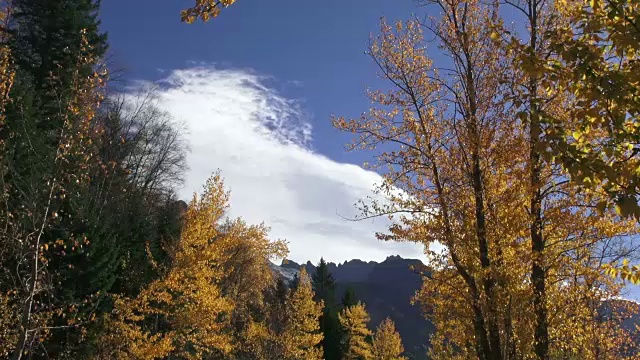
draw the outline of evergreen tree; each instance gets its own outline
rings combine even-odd
[[[319,263],[316,268],[316,270],[312,277],[313,284],[313,288],[315,293],[315,300],[325,300],[325,305],[329,305],[326,302],[329,299],[332,305],[334,301],[335,280],[329,270],[326,262],[322,257]]]
[[[322,344],[323,346],[324,360],[338,360],[342,359],[342,353],[340,343],[342,335],[339,318],[338,309],[336,305],[325,306],[321,320],[321,326],[324,336]]]
[[[272,297],[268,303],[269,322],[271,327],[275,333],[282,333],[286,325],[287,317],[287,300],[291,290],[289,288],[282,278],[278,278],[276,284]]]
[[[390,318],[386,318],[378,327],[373,338],[373,342],[372,347],[374,360],[405,360],[407,359],[401,355],[404,351],[401,338],[395,328],[395,324]]]
[[[358,302],[355,292],[353,288],[349,286],[345,291],[345,292],[342,298],[341,303],[344,309],[345,308],[350,307],[356,305]]]
[[[94,0],[13,0],[15,24],[11,28],[10,46],[16,70],[15,85],[11,90],[12,105],[7,110],[7,134],[28,136],[34,145],[32,149],[28,148],[18,138],[10,147],[21,160],[29,162],[20,164],[24,171],[30,166],[38,163],[34,151],[43,152],[47,146],[50,152],[55,150],[64,117],[59,108],[67,106],[74,95],[74,83],[77,77],[86,77],[91,75],[107,49],[106,34],[99,32],[98,8],[100,4]],[[93,59],[93,63],[85,63],[77,61],[83,57]],[[33,170],[44,170],[39,167]]]
[[[289,292],[289,288],[285,282],[281,277],[277,277],[276,283],[275,298],[280,302],[284,303]]]
[[[295,273],[293,278],[289,285],[290,290],[294,291],[294,290],[298,288],[300,281],[299,273]]]
[[[324,335],[322,343],[323,351],[325,360],[337,360],[341,359],[340,342],[341,335],[340,324],[338,317],[338,310],[335,301],[335,281],[331,273],[325,260],[321,258],[312,277],[314,290],[316,294],[316,300],[322,300],[324,304],[323,313],[320,319],[320,327]]]
[[[63,162],[57,162],[59,145],[68,138],[82,136],[70,128],[81,121],[93,121],[93,115],[77,111],[77,107],[89,108],[96,99],[79,93],[93,93],[96,89],[79,89],[80,83],[92,76],[97,65],[107,48],[105,35],[99,33],[97,15],[98,4],[91,0],[14,0],[14,12],[9,45],[15,65],[15,81],[10,93],[12,101],[6,110],[6,122],[0,134],[6,145],[7,150],[3,157],[9,170],[3,174],[5,183],[9,186],[9,211],[27,206],[42,206],[44,182],[54,178],[64,183],[66,196],[60,194],[53,199],[50,207],[57,213],[65,213],[57,226],[57,234],[47,233],[48,238],[67,239],[73,232],[77,235],[85,230],[86,222],[73,215],[80,211],[76,208],[85,204],[87,182],[81,180],[97,162],[81,158],[77,154]],[[77,139],[83,142],[82,154],[89,158],[96,153],[95,138]],[[57,175],[62,171],[60,167],[65,167],[64,171],[74,173],[63,178]],[[90,216],[91,212],[84,208],[83,216]]]
[[[367,328],[367,324],[370,319],[364,305],[360,303],[344,309],[340,312],[339,319],[344,332],[343,345],[344,352],[343,359],[348,360],[369,360],[373,359],[373,355],[371,345],[367,340],[373,333]]]
[[[99,0],[13,0],[15,25],[11,30],[12,35],[10,45],[19,77],[27,77],[36,92],[44,97],[36,99],[44,109],[51,109],[57,101],[51,97],[51,86],[71,89],[72,75],[77,66],[78,56],[87,55],[98,60],[104,56],[108,47],[106,34],[99,31],[100,22],[98,18]],[[93,72],[93,64],[83,64],[79,74],[86,77]],[[82,46],[83,36],[89,44],[88,49]],[[54,110],[46,115],[57,114]],[[52,74],[56,81],[50,82]]]
[[[42,269],[46,274],[48,300],[37,300],[49,302],[54,299],[59,310],[77,313],[86,310],[81,305],[88,295],[114,282],[115,258],[113,250],[118,248],[113,243],[100,241],[102,236],[111,231],[95,217],[95,198],[91,197],[91,179],[100,164],[97,159],[98,137],[94,128],[95,112],[101,99],[98,80],[102,75],[95,72],[107,48],[106,35],[99,32],[98,3],[92,0],[13,0],[12,20],[7,30],[10,34],[8,43],[15,68],[15,80],[9,96],[12,100],[6,110],[5,124],[0,131],[0,139],[6,146],[2,158],[3,178],[7,199],[3,206],[8,214],[12,214],[13,229],[20,233],[32,233],[35,228],[42,229],[38,242],[48,247],[56,244],[60,249],[41,266],[33,265],[32,269]],[[45,344],[48,355],[55,358],[77,338],[78,333],[73,326],[52,334],[61,336]],[[13,261],[18,261],[31,251],[27,246],[12,246]],[[41,219],[45,210],[56,220],[45,226],[46,221],[34,220],[33,213]],[[52,316],[52,327],[66,325],[68,320],[61,316]],[[87,261],[89,238],[92,245],[93,261]],[[64,145],[66,154],[63,160],[60,151]],[[93,268],[84,267],[91,263]]]

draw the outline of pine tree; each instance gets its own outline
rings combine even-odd
[[[395,324],[390,318],[386,318],[378,327],[373,338],[372,348],[373,350],[373,360],[405,360],[407,359],[401,355],[404,351],[401,338],[395,328]]]
[[[344,309],[345,308],[350,307],[356,305],[358,302],[357,297],[355,291],[352,287],[347,287],[341,301],[341,303]]]
[[[26,147],[21,136],[10,146],[22,171],[40,171],[51,172],[42,168],[34,151],[43,152],[47,147],[49,152],[53,152],[64,120],[60,110],[61,105],[68,104],[73,95],[74,76],[86,77],[91,75],[107,49],[106,35],[99,31],[99,22],[97,12],[100,5],[94,0],[13,0],[15,10],[13,16],[15,24],[10,28],[11,37],[9,42],[16,70],[15,85],[11,91],[12,105],[7,110],[7,124],[6,135],[11,133],[29,137],[33,148]],[[83,57],[92,59],[93,63],[84,63],[77,61]]]
[[[319,263],[313,276],[313,288],[316,294],[316,300],[322,300],[324,304],[323,313],[320,319],[320,328],[324,335],[322,343],[324,359],[329,360],[337,360],[341,359],[340,344],[340,325],[338,317],[338,310],[335,301],[335,281],[331,273],[325,260],[321,258]]]
[[[15,25],[10,30],[12,34],[11,43],[13,57],[20,77],[27,77],[34,90],[45,97],[35,100],[48,109],[54,106],[55,99],[51,97],[50,86],[69,88],[72,80],[71,75],[76,68],[79,55],[87,55],[94,59],[100,59],[105,55],[107,48],[107,36],[99,30],[100,22],[98,18],[99,1],[93,0],[13,0]],[[93,72],[92,64],[84,64],[80,70],[80,76],[88,76]],[[83,33],[89,46],[83,49],[82,44]],[[49,81],[52,73],[57,81],[52,83]]]
[[[370,319],[365,307],[362,303],[358,302],[356,305],[343,309],[339,316],[339,319],[344,332],[343,345],[344,352],[343,357],[346,360],[373,360],[373,355],[371,345],[367,340],[373,333],[367,328],[367,324]]]
[[[293,290],[297,289],[299,285],[300,281],[299,273],[296,273],[290,283],[289,286],[290,289]]]
[[[299,284],[297,288],[290,293],[288,301],[289,314],[289,318],[282,337],[284,346],[284,354],[283,359],[290,360],[318,360],[322,359],[322,350],[317,346],[321,343],[323,336],[320,329],[318,320],[322,313],[322,309],[323,305],[322,300],[318,303],[314,301],[314,293],[308,276],[305,269],[301,268],[299,275]]]
[[[8,43],[15,71],[15,83],[10,92],[11,102],[4,113],[6,122],[0,131],[0,141],[6,144],[2,156],[2,182],[7,196],[3,208],[11,215],[12,227],[17,233],[32,234],[37,227],[41,229],[36,242],[48,248],[59,247],[60,251],[42,254],[49,258],[41,264],[34,263],[29,272],[38,269],[46,273],[45,277],[29,275],[30,280],[45,279],[50,284],[41,284],[54,301],[60,316],[50,316],[48,325],[59,329],[51,333],[55,338],[48,342],[44,341],[50,334],[41,338],[42,346],[50,357],[58,357],[61,352],[69,350],[69,344],[78,342],[81,335],[76,326],[66,327],[71,318],[77,318],[90,312],[82,304],[95,291],[114,281],[115,262],[111,249],[115,248],[112,243],[100,243],[100,238],[93,236],[103,230],[89,204],[93,200],[86,196],[91,186],[93,170],[100,167],[94,156],[97,152],[97,132],[94,126],[97,109],[102,98],[101,88],[105,73],[96,72],[107,47],[105,35],[98,31],[97,4],[94,0],[13,0],[12,20],[7,29],[10,35]],[[10,245],[14,261],[27,257],[33,258],[30,241]],[[89,235],[94,246],[94,261],[85,261]],[[38,220],[34,221],[34,216],[55,220],[50,222]],[[96,265],[90,269],[80,266],[89,263]],[[64,160],[61,154],[62,146],[66,146]],[[19,359],[21,355],[16,351],[13,358]],[[27,315],[22,323],[29,323]],[[7,269],[16,268],[7,263]]]
[[[276,284],[272,297],[268,303],[268,307],[269,325],[275,333],[279,334],[283,332],[286,326],[288,313],[287,304],[287,300],[291,291],[288,286],[282,278],[278,278]]]
[[[316,268],[316,270],[312,277],[313,285],[313,289],[315,293],[315,299],[325,301],[325,306],[333,304],[334,300],[335,280],[329,270],[326,262],[322,257],[319,263]],[[328,300],[331,303],[327,303]]]
[[[342,354],[340,342],[342,337],[342,333],[339,318],[338,308],[335,304],[324,308],[322,317],[321,318],[321,327],[323,331],[323,344],[324,360],[338,360],[342,359]]]

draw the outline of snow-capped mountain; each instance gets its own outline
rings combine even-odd
[[[299,272],[299,270],[294,268],[281,267],[269,261],[269,265],[274,272],[282,278],[285,282],[285,283],[289,284]]]

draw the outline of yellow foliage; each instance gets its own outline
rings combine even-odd
[[[10,48],[7,44],[7,33],[4,32],[0,34],[0,125],[4,124],[5,108],[9,99],[9,93],[13,84],[15,74],[13,67]],[[0,9],[0,23],[6,30],[10,21],[9,10],[10,2],[5,4],[5,8]]]
[[[281,291],[284,289],[270,289],[279,293],[265,303],[266,311],[266,317],[260,321],[251,322],[236,343],[243,347],[242,351],[236,353],[232,358],[240,359],[285,360],[322,359],[322,349],[320,345],[322,337],[319,326],[319,317],[322,311],[322,303],[316,303],[313,299],[314,294],[311,287],[310,279],[303,269],[301,273],[306,280],[300,282],[297,289],[290,291]]]
[[[18,320],[17,312],[10,296],[0,293],[0,357],[8,357],[13,349],[13,343],[15,345],[18,335],[13,325]]]
[[[11,296],[0,292],[0,357],[8,357],[13,348],[12,345],[16,343],[17,337],[14,326],[18,319],[17,313]],[[14,73],[10,50],[6,43],[7,41],[5,32],[0,37],[0,128],[4,125],[5,115],[5,107],[9,99],[9,93],[13,84],[14,77]],[[9,8],[2,8],[0,11],[0,22],[5,28],[9,20]],[[5,250],[0,246],[0,262],[4,261]],[[0,139],[0,156],[4,156],[4,145]],[[4,193],[5,189],[0,189]]]
[[[372,332],[366,327],[370,319],[364,305],[360,302],[353,306],[347,307],[342,310],[339,315],[339,320],[344,332],[344,346],[345,352],[343,356],[347,360],[369,360],[374,359],[371,345],[368,341],[368,337],[372,336]]]
[[[233,221],[227,221],[219,229],[232,239],[224,251],[220,265],[224,270],[220,283],[223,294],[235,304],[231,317],[231,334],[235,346],[232,357],[239,358],[248,357],[252,359],[268,358],[272,343],[268,320],[269,307],[276,305],[267,303],[264,295],[274,287],[275,281],[274,274],[269,265],[269,259],[286,257],[287,247],[285,241],[270,241],[267,236],[268,228],[263,225],[251,226],[246,225],[242,220],[238,219]]]
[[[636,1],[616,0],[604,1],[582,0],[562,0],[554,3],[557,11],[567,21],[553,30],[548,40],[555,57],[538,59],[546,69],[546,75],[541,81],[546,90],[554,94],[567,94],[575,99],[575,105],[568,108],[568,117],[560,118],[552,114],[545,114],[544,120],[555,128],[545,139],[553,160],[562,165],[567,169],[573,181],[588,191],[607,195],[598,208],[612,207],[622,216],[640,219],[640,207],[637,202],[640,197],[640,160],[637,137],[640,132],[640,35],[640,4]],[[618,268],[612,265],[607,267],[609,273],[636,284],[640,284],[640,269],[626,266]]]
[[[209,20],[218,16],[221,10],[221,8],[225,8],[235,3],[235,0],[196,0],[194,6],[181,12],[181,20],[189,24],[194,22],[198,18],[205,22]]]
[[[537,159],[540,149],[529,128],[531,113],[520,113],[505,101],[504,82],[497,74],[513,75],[511,91],[521,95],[520,102],[527,100],[520,89],[528,85],[521,73],[505,74],[504,67],[511,61],[503,44],[496,40],[494,24],[496,10],[493,5],[476,1],[433,1],[445,15],[428,26],[412,21],[390,25],[382,22],[380,35],[373,39],[369,53],[380,68],[380,74],[390,87],[368,92],[374,106],[358,119],[334,119],[335,127],[355,134],[349,149],[371,151],[377,156],[372,167],[383,172],[383,180],[377,190],[387,201],[362,205],[364,216],[389,215],[394,220],[387,233],[378,235],[383,240],[419,242],[424,245],[432,267],[425,271],[423,287],[416,296],[436,328],[430,353],[431,359],[528,359],[537,357],[536,340],[546,338],[539,330],[546,329],[549,335],[548,353],[583,359],[609,359],[625,334],[612,322],[597,322],[595,315],[601,300],[618,295],[621,284],[605,276],[600,265],[614,253],[624,253],[624,238],[638,233],[637,223],[622,220],[612,210],[594,211],[605,195],[581,192],[555,164]],[[430,30],[453,63],[447,70],[437,69],[428,55],[421,25]],[[557,96],[545,101],[545,112],[563,119],[571,102],[567,96]],[[428,250],[433,243],[446,246],[442,254]]]
[[[607,274],[614,277],[619,277],[624,280],[630,282],[635,285],[640,285],[640,265],[629,265],[627,260],[625,259],[622,265],[618,267],[618,264],[605,264],[604,268]]]
[[[402,354],[404,351],[401,338],[395,328],[395,324],[390,318],[386,318],[378,327],[373,338],[372,348],[373,352],[372,360],[407,360]]]
[[[276,359],[278,358],[269,355],[275,355],[278,349],[276,344],[274,346],[274,335],[268,328],[266,324],[258,322],[251,322],[248,326],[243,338],[241,340],[244,344],[243,352],[248,358],[257,360]]]
[[[323,305],[321,300],[318,304],[313,300],[314,294],[309,276],[304,268],[301,268],[299,275],[299,283],[297,289],[290,292],[287,304],[289,315],[281,337],[284,349],[282,359],[289,360],[318,360],[322,359],[322,349],[319,345],[324,337],[320,331],[319,319],[322,314]]]
[[[264,226],[249,226],[241,220],[221,222],[228,207],[229,195],[218,173],[207,181],[203,194],[199,197],[194,196],[186,213],[184,226],[180,239],[173,253],[171,265],[165,276],[153,282],[134,299],[117,299],[113,318],[106,321],[106,331],[101,342],[103,356],[110,358],[133,359],[156,359],[170,356],[175,358],[198,359],[207,356],[230,354],[235,346],[233,339],[237,330],[253,338],[261,337],[261,325],[250,322],[245,329],[238,330],[232,326],[235,310],[246,305],[251,296],[260,303],[261,292],[272,279],[267,263],[268,257],[281,256],[286,253],[286,245],[280,241],[272,243],[266,238],[267,230]],[[243,271],[247,277],[241,278]]]

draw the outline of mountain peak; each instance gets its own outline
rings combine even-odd
[[[408,271],[417,266],[424,265],[419,259],[406,259],[398,255],[390,255],[383,262],[369,261],[365,261],[358,259],[354,259],[339,263],[327,262],[327,266],[329,270],[333,275],[335,279],[348,282],[367,282],[372,273],[382,271],[382,269],[396,269],[402,273]],[[313,274],[316,270],[316,265],[310,261],[300,264],[294,261],[284,259],[279,267],[282,270],[286,270],[285,278],[289,280],[301,267],[305,268],[308,274]],[[277,272],[282,273],[282,271]]]
[[[291,260],[283,259],[281,263],[280,267],[285,268],[292,269],[296,269],[296,270],[300,269],[301,265]]]

